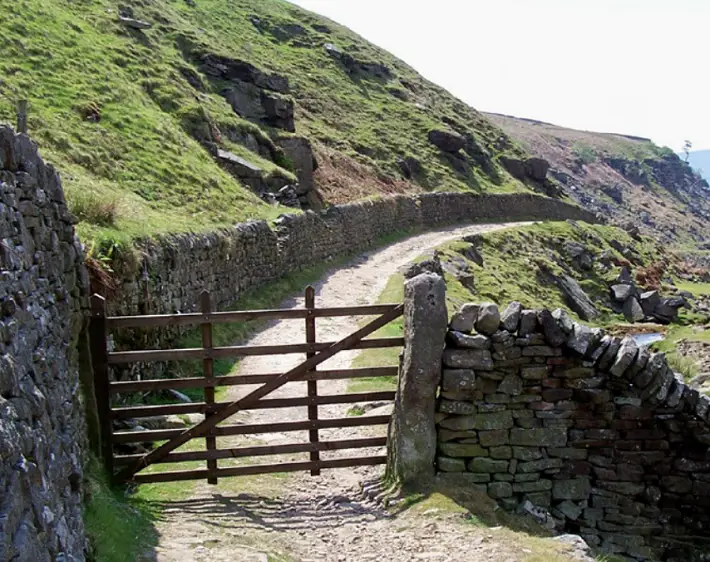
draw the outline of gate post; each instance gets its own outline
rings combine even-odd
[[[104,466],[107,472],[110,482],[113,483],[114,475],[112,437],[112,427],[110,399],[110,387],[108,367],[108,359],[107,338],[108,334],[106,316],[106,303],[104,298],[95,293],[91,298],[91,316],[89,330],[92,367],[94,378],[94,386],[100,429],[100,448]]]
[[[448,322],[446,303],[446,287],[443,278],[435,274],[425,273],[405,282],[404,323],[405,346],[400,366],[400,372],[394,410],[388,433],[388,449],[387,478],[407,487],[425,485],[434,477],[437,441],[435,417],[436,407],[436,395],[442,373],[442,358]]]

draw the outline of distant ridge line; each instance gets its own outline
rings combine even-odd
[[[490,112],[483,112],[484,115],[491,115],[524,121],[535,124],[546,125],[562,129],[576,130],[571,127],[565,127],[551,123],[529,118],[519,117],[502,113]],[[613,136],[625,138],[636,141],[645,142],[652,142],[651,138],[647,138],[633,135],[618,133],[614,133],[591,131],[583,131],[586,132],[596,134]]]

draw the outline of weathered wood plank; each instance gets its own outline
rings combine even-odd
[[[331,469],[361,466],[369,466],[385,464],[387,460],[387,456],[372,456],[368,457],[349,458],[330,460],[322,460],[317,463],[310,462],[288,463],[269,465],[255,465],[225,468],[219,468],[216,475],[220,478],[238,476],[277,473],[282,473],[311,470],[315,468],[322,469]],[[137,483],[155,483],[205,479],[209,471],[203,469],[199,470],[166,472],[149,474],[137,474],[131,479]]]
[[[273,409],[319,405],[344,404],[373,401],[389,401],[395,398],[395,391],[378,391],[379,392],[343,394],[345,395],[325,395],[309,397],[262,399],[257,402],[248,404],[239,409],[244,410]],[[221,402],[210,405],[203,402],[145,406],[132,406],[115,408],[111,410],[113,419],[125,419],[147,417],[162,415],[180,415],[196,413],[206,413],[212,406],[217,412],[231,404],[226,402]]]
[[[316,343],[316,320],[314,315],[315,309],[315,289],[311,286],[307,286],[305,293],[305,306],[308,314],[305,321],[306,343],[311,344]],[[307,381],[307,396],[312,399],[318,396],[316,379]],[[311,402],[308,406],[308,417],[309,421],[314,421],[318,419],[318,405]],[[309,441],[313,444],[318,443],[319,439],[319,432],[317,428],[309,429]],[[310,461],[317,462],[320,458],[318,449],[313,449],[310,453]],[[315,468],[311,470],[311,475],[316,476],[320,475],[320,469]],[[313,357],[316,353],[310,352],[305,356],[309,359]]]
[[[211,384],[202,377],[191,377],[176,379],[153,379],[138,381],[123,381],[110,383],[110,393],[115,394],[134,392],[145,392],[172,389],[178,390],[182,389],[203,388]],[[308,381],[335,380],[365,378],[394,377],[398,375],[398,366],[385,367],[315,371],[305,375],[302,380]],[[263,384],[277,378],[280,373],[261,374],[226,376],[214,377],[214,387]]]
[[[196,313],[111,317],[107,318],[109,329],[164,327],[174,327],[207,323],[216,324],[257,320],[286,319],[303,319],[307,317],[308,311],[304,309],[290,309],[286,310],[277,309],[273,310],[239,311],[214,312],[210,314]],[[381,304],[381,305],[346,307],[320,308],[313,314],[317,317],[363,316],[384,314],[396,308],[398,304]]]
[[[101,449],[102,459],[108,475],[113,475],[112,424],[110,397],[107,340],[106,309],[106,299],[95,293],[91,298],[91,315],[89,331],[91,359],[94,382],[94,389],[97,406],[100,429]]]
[[[322,352],[333,346],[337,342],[324,342],[309,344],[294,344],[263,346],[242,346],[216,347],[209,349],[198,348],[115,352],[109,353],[108,360],[109,364],[122,364],[144,362],[154,362],[188,360],[236,358],[240,357]],[[356,350],[395,347],[403,347],[405,338],[372,338],[372,339],[355,342],[347,348]]]
[[[206,416],[210,416],[215,400],[214,373],[214,360],[206,357],[203,361],[203,375],[205,380],[208,384],[204,388],[204,393],[206,408]],[[205,350],[210,350],[213,346],[213,337],[212,324],[206,323],[201,325],[202,333],[202,345]],[[210,458],[207,463],[208,473],[208,484],[215,485],[219,484],[216,476],[217,464],[215,459]],[[209,291],[203,291],[200,296],[201,308],[203,314],[208,315],[212,312],[212,305]],[[211,432],[206,433],[206,447],[208,451],[214,452],[216,449],[216,439]]]
[[[264,446],[259,446],[225,449],[171,453],[162,458],[157,464],[237,458],[286,454],[368,448],[384,447],[387,441],[387,437],[375,437],[373,438],[365,438],[335,441],[308,443],[300,443]],[[119,455],[114,458],[115,465],[127,465],[140,459],[142,455],[136,454],[134,455]],[[316,468],[312,470],[320,470]]]
[[[323,429],[384,425],[390,424],[391,415],[381,415],[379,416],[367,416],[340,418],[323,419],[312,421],[286,422],[280,422],[265,424],[250,424],[219,426],[213,429],[214,436],[256,435],[310,430],[314,428]],[[168,430],[122,431],[113,434],[113,443],[148,443],[171,439],[183,433],[184,429],[172,429]]]

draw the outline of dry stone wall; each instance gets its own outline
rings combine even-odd
[[[309,212],[281,216],[272,229],[265,221],[255,221],[207,234],[185,234],[138,241],[131,259],[118,259],[114,265],[118,287],[109,292],[98,284],[93,289],[107,296],[110,314],[159,314],[194,311],[198,305],[200,292],[205,289],[211,292],[215,308],[223,309],[235,303],[244,292],[295,271],[340,256],[350,255],[374,247],[382,237],[406,230],[418,230],[468,222],[524,219],[596,221],[596,217],[587,211],[560,201],[529,194],[483,195],[436,193],[414,197],[398,196],[378,200],[332,207],[320,213]],[[170,345],[178,335],[173,331],[164,330],[147,333],[125,333],[117,335],[116,344],[120,349],[138,345],[144,348]],[[157,375],[165,366],[155,365],[153,375]],[[149,376],[145,366],[137,366],[144,376]]]
[[[706,560],[710,550],[710,398],[689,387],[668,365],[664,355],[639,348],[630,337],[622,340],[573,322],[563,310],[523,310],[519,303],[513,303],[501,314],[495,304],[467,305],[452,317],[444,352],[436,421],[438,440],[437,470],[443,474],[458,473],[457,478],[485,492],[505,507],[529,512],[559,531],[578,534],[599,550],[643,560]]]
[[[83,252],[74,234],[73,225],[56,172],[38,156],[36,146],[24,135],[16,135],[7,127],[0,126],[0,560],[38,562],[84,560],[85,538],[82,517],[82,488],[86,433],[77,362],[76,346],[87,300],[89,280],[83,265]]]

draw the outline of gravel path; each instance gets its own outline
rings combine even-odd
[[[167,503],[164,518],[158,525],[161,538],[158,549],[145,559],[163,562],[204,561],[288,562],[372,560],[404,561],[423,560],[461,561],[498,560],[528,560],[531,551],[513,541],[496,540],[496,535],[509,531],[482,529],[464,523],[460,515],[434,518],[411,509],[395,517],[363,497],[359,490],[361,482],[378,477],[382,473],[380,466],[325,471],[318,478],[298,473],[285,478],[271,476],[232,480],[215,488],[199,482],[189,499]],[[421,234],[364,255],[344,266],[330,272],[315,285],[317,306],[347,306],[372,304],[383,290],[390,276],[421,254],[449,240],[517,225],[522,223],[505,223],[454,228]],[[249,341],[255,345],[304,342],[304,322],[291,320],[275,322]],[[238,366],[240,374],[282,372],[302,362],[303,355],[248,357]],[[260,423],[306,419],[306,407],[242,412],[230,422]],[[338,340],[358,328],[354,318],[317,319],[318,341]],[[385,428],[347,428],[321,432],[321,440],[342,439],[384,434]],[[306,432],[264,435],[259,442],[271,444],[301,442],[307,439]],[[306,383],[289,383],[267,398],[303,397],[306,393]],[[353,360],[354,352],[342,353],[323,364],[323,368],[348,368]],[[319,381],[319,394],[344,393],[347,381]],[[344,417],[351,404],[320,407],[320,417]],[[253,387],[233,387],[232,399],[249,392]],[[303,297],[284,302],[283,307],[302,307]],[[284,456],[283,460],[307,460],[305,455]],[[224,438],[217,446],[224,447],[230,443]]]

